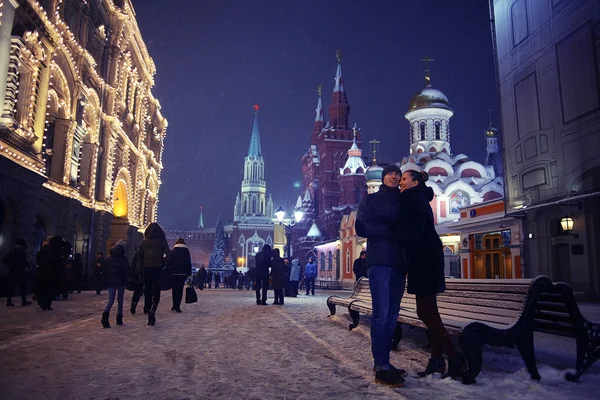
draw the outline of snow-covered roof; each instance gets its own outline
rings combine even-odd
[[[322,235],[320,231],[315,222],[314,221],[311,227],[306,235],[308,237],[316,238],[317,237],[321,237]]]
[[[340,175],[352,175],[359,174],[363,175],[367,169],[366,165],[361,157],[362,153],[361,149],[357,146],[356,142],[356,138],[354,138],[353,143],[351,147],[348,151],[348,157],[345,164],[343,168],[340,168]]]

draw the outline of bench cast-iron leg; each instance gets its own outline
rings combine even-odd
[[[481,371],[483,359],[482,356],[482,343],[480,339],[480,333],[478,328],[470,329],[467,327],[459,338],[459,341],[463,355],[467,361],[468,367],[468,373],[463,379],[463,384],[471,384],[476,382],[475,379]]]
[[[520,353],[533,380],[541,380],[537,367],[535,357],[533,334],[533,330],[529,329],[522,334],[516,345]]]
[[[349,325],[349,331],[352,331],[352,329],[356,328],[359,324],[360,319],[360,315],[358,311],[353,310],[349,308],[349,313],[352,319],[352,323],[350,324]]]
[[[330,312],[330,316],[336,314],[336,305],[332,303],[328,302],[327,301],[327,305],[328,307]]]

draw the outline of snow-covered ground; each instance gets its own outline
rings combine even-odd
[[[332,292],[322,292],[310,297],[286,298],[286,306],[256,306],[252,292],[227,289],[198,291],[199,303],[182,306],[183,314],[171,312],[170,293],[164,292],[157,316],[157,326],[148,327],[143,313],[131,316],[127,310],[131,292],[126,293],[125,326],[115,326],[116,303],[111,314],[111,329],[101,329],[100,316],[108,294],[97,296],[91,292],[73,295],[67,300],[53,303],[53,311],[45,312],[36,307],[0,307],[0,399],[192,399],[215,398],[238,399],[350,399],[370,397],[420,399],[574,399],[597,398],[600,391],[600,362],[574,384],[564,380],[565,370],[575,364],[575,340],[536,334],[536,347],[542,382],[532,382],[517,352],[509,349],[486,348],[483,370],[474,385],[467,386],[454,381],[437,378],[414,379],[415,372],[424,368],[428,358],[423,332],[406,328],[401,352],[393,353],[393,364],[411,371],[404,388],[392,389],[373,383],[372,361],[369,342],[368,318],[363,318],[359,327],[351,332],[347,331],[348,317],[339,307],[337,316],[329,318],[325,300]],[[583,312],[591,319],[600,320],[600,305],[582,306]]]

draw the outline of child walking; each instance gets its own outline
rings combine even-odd
[[[123,325],[123,299],[128,276],[129,276],[129,262],[125,255],[125,249],[126,245],[124,241],[119,240],[115,246],[110,250],[110,255],[103,263],[104,275],[105,283],[108,288],[109,296],[108,302],[102,315],[101,323],[104,328],[110,328],[109,319],[109,315],[117,294],[118,308],[116,320],[117,325]]]

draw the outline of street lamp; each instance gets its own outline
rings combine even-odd
[[[280,225],[284,226],[284,230],[286,238],[287,257],[289,258],[291,257],[290,244],[291,239],[290,237],[291,233],[289,228],[294,226],[301,221],[304,215],[303,211],[299,209],[294,210],[293,215],[294,213],[294,219],[287,223],[283,222],[286,212],[282,207],[279,207],[275,214]]]

